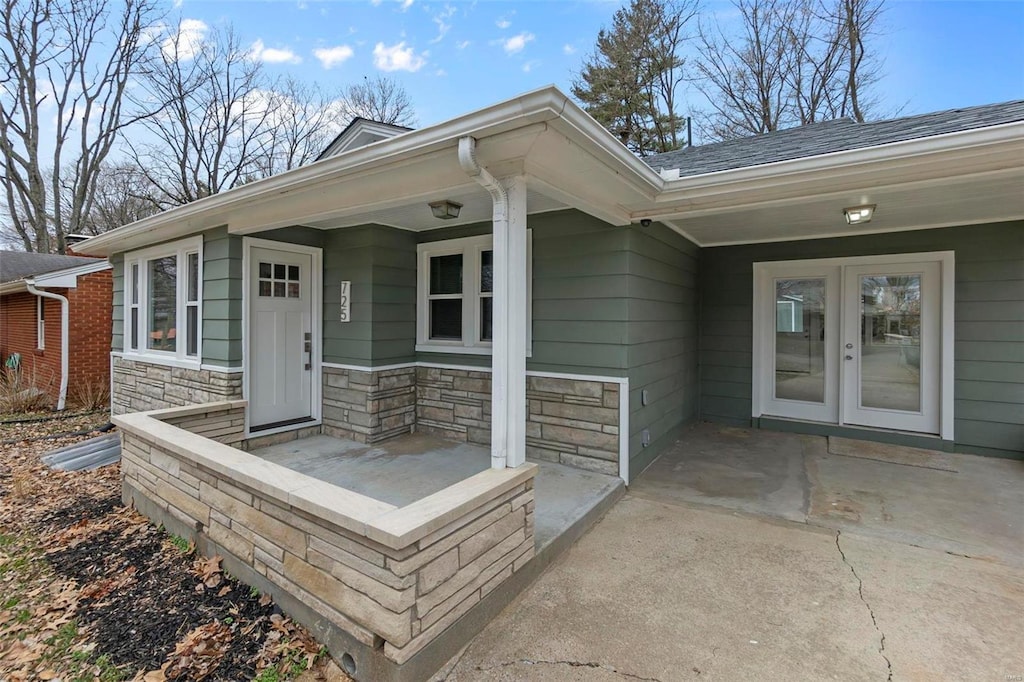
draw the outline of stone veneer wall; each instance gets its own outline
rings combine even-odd
[[[286,492],[309,478],[295,472],[253,470],[227,453],[205,455],[168,442],[130,424],[119,421],[122,432],[122,495],[125,503],[195,540],[202,551],[224,553],[227,568],[244,580],[257,575],[309,608],[316,618],[304,624],[323,634],[323,620],[397,665],[406,662],[534,556],[534,470],[527,470],[508,482],[459,505],[440,525],[397,549],[331,521],[331,514],[311,514],[298,499],[304,493]],[[235,422],[239,409],[209,409],[164,420],[195,432],[231,439],[236,432],[221,425]],[[308,499],[337,500],[340,489],[310,480]],[[252,473],[244,478],[231,474],[231,467]],[[373,501],[385,515],[395,507]],[[430,517],[430,510],[413,514],[417,518]],[[331,650],[339,660],[348,651]]]
[[[242,373],[173,367],[113,356],[111,410],[116,415],[179,406],[242,399]]]
[[[373,443],[413,431],[416,420],[416,375],[414,367],[375,371],[365,371],[323,367],[323,432],[329,435],[347,438],[365,443]]]
[[[619,443],[619,383],[588,380],[527,376],[527,458],[549,461],[611,475],[618,475]],[[491,388],[490,373],[458,369],[419,367],[416,373],[416,429],[443,437],[485,445],[490,444]]]

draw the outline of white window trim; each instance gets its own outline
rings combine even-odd
[[[125,313],[122,328],[125,358],[167,365],[200,369],[203,352],[203,305],[203,240],[201,235],[125,254],[124,264],[124,305]],[[149,325],[148,279],[149,275],[148,261],[173,255],[178,260],[175,297],[177,328],[182,330],[174,352],[150,349],[147,342]],[[198,254],[198,279],[197,304],[189,304],[187,297],[188,292],[187,257],[190,253]],[[188,307],[197,307],[197,353],[193,356],[187,355],[188,339]],[[133,349],[131,335],[131,311],[134,306],[138,308],[138,327]],[[132,293],[137,283],[140,298],[137,304],[133,304]],[[133,265],[138,265],[138,283],[133,281]]]
[[[479,308],[478,302],[481,297],[480,269],[482,251],[493,250],[493,234],[418,244],[417,251],[417,340],[415,350],[419,352],[483,355],[492,355],[492,342],[481,340]],[[429,338],[429,266],[431,257],[455,254],[463,253],[463,332],[461,340],[439,340]],[[528,357],[532,355],[532,263],[533,259],[532,230],[527,230],[527,315],[526,344]]]
[[[36,296],[36,320],[37,350],[45,350],[45,315],[44,311],[45,301],[44,297],[40,296]]]

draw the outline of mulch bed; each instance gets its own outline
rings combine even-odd
[[[121,503],[119,468],[116,464],[90,472],[51,471],[38,460],[42,453],[90,437],[85,435],[39,440],[48,434],[91,429],[107,420],[94,414],[68,419],[1,424],[0,443],[0,680],[15,682],[26,680],[146,680],[287,680],[326,656],[310,634],[283,615],[270,599],[223,573],[219,557],[201,558],[180,538],[173,538]]]

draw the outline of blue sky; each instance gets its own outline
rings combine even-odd
[[[183,0],[176,10],[183,17],[212,25],[229,20],[244,42],[258,45],[272,73],[288,73],[329,86],[341,86],[381,72],[395,78],[406,88],[416,108],[420,125],[432,124],[552,82],[567,92],[584,56],[591,51],[599,28],[608,25],[620,2],[531,2],[388,0],[359,2],[303,0],[231,1]],[[910,1],[890,1],[884,21],[885,34],[878,43],[886,75],[879,88],[886,110],[908,114],[1024,98],[1024,0]],[[729,3],[707,0],[707,12],[726,12]]]

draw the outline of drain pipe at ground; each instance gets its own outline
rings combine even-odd
[[[37,289],[32,279],[26,279],[25,282],[28,292],[39,297],[54,299],[61,302],[61,379],[57,407],[58,411],[64,410],[67,395],[69,366],[69,303],[67,298],[58,294]]]

